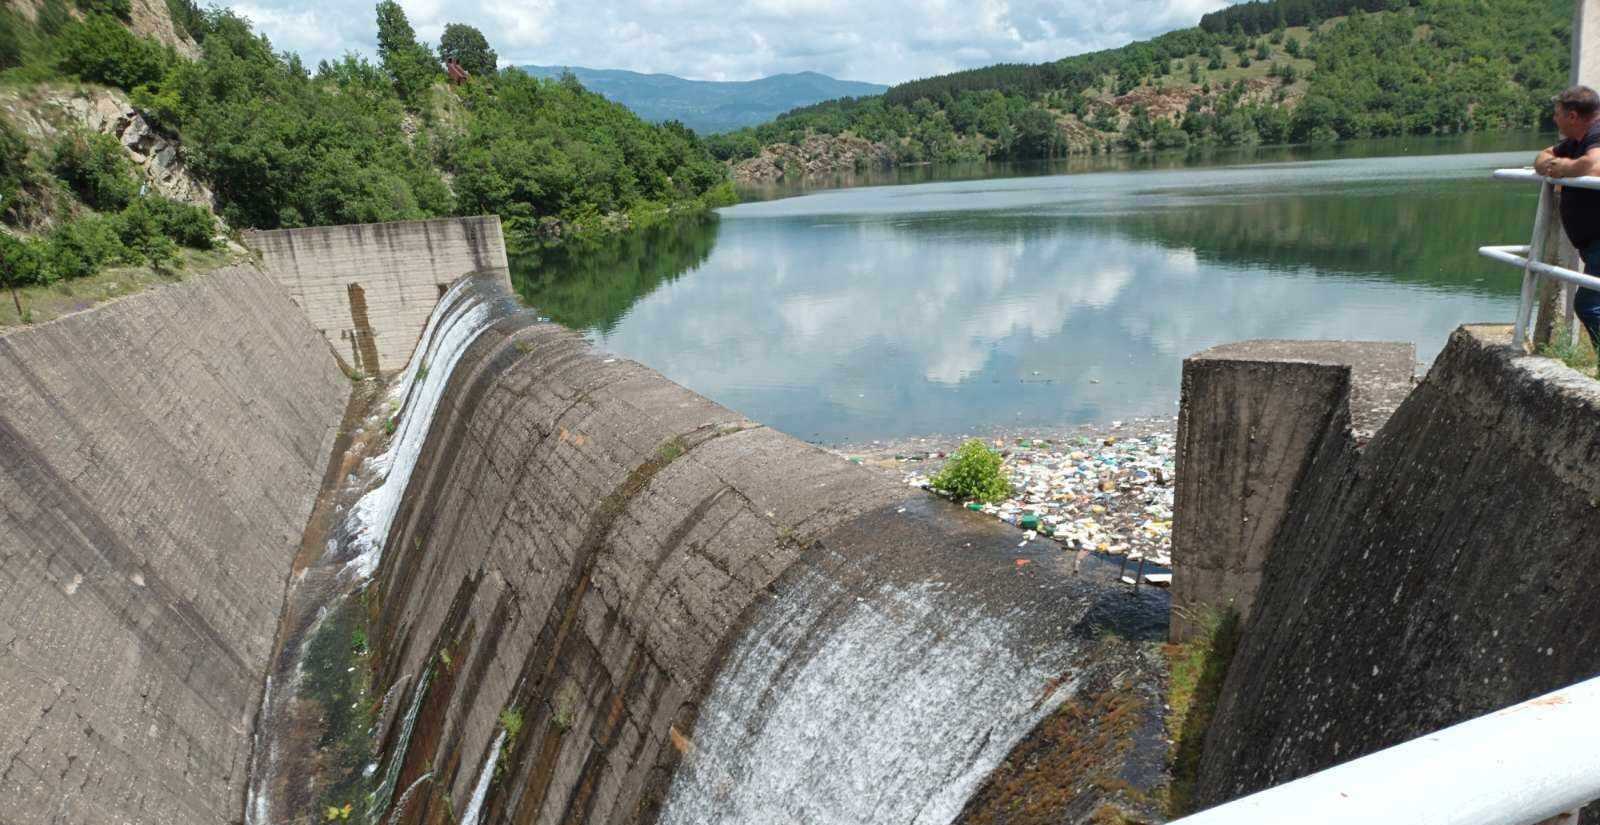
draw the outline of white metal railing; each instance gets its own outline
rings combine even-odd
[[[1528,326],[1532,323],[1538,297],[1540,278],[1549,277],[1568,285],[1563,290],[1563,310],[1569,322],[1571,335],[1576,336],[1576,324],[1571,324],[1572,290],[1579,286],[1600,289],[1600,279],[1560,266],[1544,262],[1546,241],[1555,209],[1555,190],[1558,186],[1600,190],[1600,177],[1550,178],[1538,174],[1530,168],[1497,170],[1492,175],[1499,180],[1540,183],[1541,187],[1531,242],[1525,246],[1486,246],[1479,249],[1481,255],[1524,269],[1523,281],[1519,306],[1514,326],[1513,346],[1525,346]]]
[[[1545,822],[1578,825],[1578,812],[1587,802],[1600,798],[1600,678],[1595,678],[1178,820],[1170,825],[1239,825],[1243,823],[1294,823],[1298,825],[1389,823],[1412,825],[1534,825]]]

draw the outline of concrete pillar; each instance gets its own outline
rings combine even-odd
[[[1280,527],[1303,477],[1318,455],[1362,443],[1379,429],[1413,385],[1415,349],[1408,344],[1319,341],[1252,341],[1220,346],[1192,356],[1184,362],[1178,435],[1173,543],[1174,578],[1170,635],[1174,643],[1192,639],[1210,613],[1232,610],[1247,618]]]
[[[1579,0],[1575,4],[1572,44],[1572,63],[1571,82],[1595,86],[1600,79],[1600,0]]]

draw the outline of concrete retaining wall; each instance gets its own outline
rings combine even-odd
[[[475,217],[248,232],[245,243],[261,257],[261,267],[277,280],[349,365],[370,375],[397,371],[405,366],[439,297],[450,283],[469,272],[509,269],[498,216]]]
[[[1326,441],[1367,440],[1411,389],[1416,354],[1410,344],[1322,341],[1255,341],[1218,346],[1185,360],[1178,436],[1173,547],[1174,567],[1172,637],[1175,642],[1189,639],[1209,613],[1225,609],[1248,615],[1273,543],[1295,494]]]
[[[318,488],[350,387],[322,339],[269,278],[250,266],[203,275],[53,322],[0,335],[0,818],[11,825],[38,823],[222,823],[239,821],[254,716],[279,614],[286,573]]]
[[[1270,786],[1589,677],[1600,667],[1600,604],[1589,585],[1600,569],[1594,550],[1600,521],[1600,384],[1551,360],[1524,356],[1508,348],[1509,330],[1468,326],[1456,332],[1426,378],[1363,450],[1351,442],[1323,445],[1283,521],[1221,698],[1202,764],[1198,801],[1209,805]]]

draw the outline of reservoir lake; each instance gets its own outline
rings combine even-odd
[[[1477,256],[1479,245],[1528,242],[1537,193],[1532,187],[1490,180],[1493,168],[1526,165],[1548,138],[1524,133],[1486,139],[1389,142],[1314,152],[1266,151],[1199,164],[1117,161],[988,169],[945,180],[827,189],[754,201],[599,242],[521,255],[513,263],[513,280],[527,304],[586,335],[601,349],[639,362],[755,420],[806,440],[831,444],[938,434],[1043,429],[1176,414],[1182,359],[1215,344],[1253,338],[1392,340],[1416,343],[1421,370],[1462,322],[1511,322],[1521,273]],[[938,177],[937,171],[896,172],[896,180]]]

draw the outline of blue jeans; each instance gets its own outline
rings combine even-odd
[[[1591,342],[1600,349],[1600,291],[1579,286],[1574,297],[1574,307],[1576,316],[1588,332]],[[1600,278],[1600,240],[1578,251],[1584,262],[1586,273]]]

